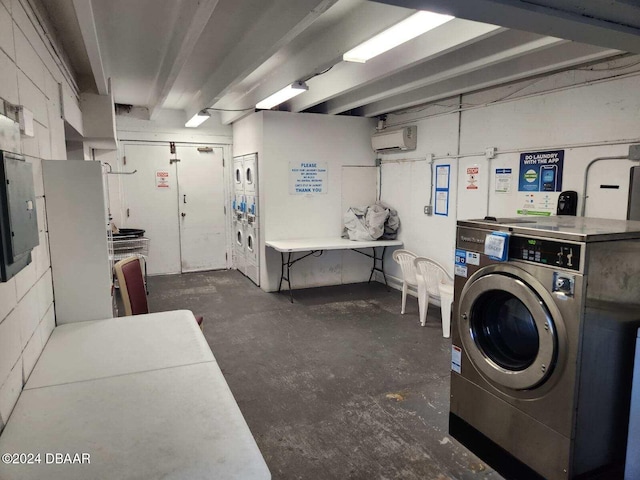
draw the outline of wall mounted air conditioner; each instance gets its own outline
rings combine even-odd
[[[408,127],[394,128],[390,128],[378,131],[372,137],[372,146],[375,151],[380,152],[387,152],[400,151],[415,150],[417,145],[417,126],[406,126]]]

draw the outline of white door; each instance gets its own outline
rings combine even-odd
[[[181,272],[180,249],[180,235],[178,217],[178,190],[175,163],[170,163],[171,156],[168,144],[124,144],[124,153],[127,163],[121,168],[128,172],[136,170],[135,174],[121,176],[125,201],[124,223],[121,227],[144,229],[149,240],[149,256],[147,266],[149,274],[169,274]]]
[[[178,164],[179,214],[181,245],[181,272],[188,272],[226,268],[226,221],[224,211],[224,187],[223,154],[222,148],[217,148],[190,146],[177,146],[177,156],[180,160]]]

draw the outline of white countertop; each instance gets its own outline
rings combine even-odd
[[[191,312],[184,310],[126,317],[62,325],[54,329],[50,339],[24,389],[30,389],[91,379],[95,379],[210,361],[216,361]]]
[[[291,239],[285,240],[266,240],[266,245],[280,252],[296,252],[316,250],[328,250],[357,249],[377,247],[396,246],[402,246],[403,242],[399,240],[355,241],[337,237],[321,237],[319,238]]]
[[[41,453],[41,463],[29,465],[0,464],[0,477],[4,480],[31,479],[65,480],[84,479],[250,479],[267,480],[271,478],[268,468],[220,370],[191,313],[186,310],[66,325],[55,329],[0,438],[0,453]],[[90,464],[46,464],[47,453],[90,454]]]

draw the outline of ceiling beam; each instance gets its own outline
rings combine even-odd
[[[90,63],[91,68],[97,91],[99,95],[107,95],[109,91],[107,79],[101,54],[98,39],[95,20],[91,0],[73,0],[73,4],[83,40]]]
[[[151,120],[156,118],[173,87],[181,71],[188,60],[220,0],[202,0],[195,4],[184,2],[180,8],[180,12],[173,30],[173,34],[164,57],[155,82],[147,103]]]
[[[453,54],[443,56],[416,66],[409,70],[385,79],[379,80],[371,84],[347,94],[327,101],[322,107],[323,113],[336,114],[395,95],[401,94],[421,87],[457,77],[465,74],[549,48],[569,41],[551,37],[543,37],[535,34],[513,30],[507,30],[500,34],[471,45],[457,51]]]
[[[246,89],[240,93],[231,93],[219,101],[215,106],[221,108],[240,108],[253,105],[296,80],[306,80],[313,75],[332,67],[342,61],[342,54],[386,29],[413,14],[413,10],[401,9],[373,2],[364,2],[333,26],[323,31],[321,35],[314,36],[312,41],[307,41],[297,49],[295,43],[302,43],[296,39],[287,49],[296,52],[291,55],[284,55],[280,52],[252,73],[252,80],[257,84],[255,88]],[[227,112],[223,117],[223,122],[230,123],[244,116],[244,112]]]
[[[496,35],[506,30],[497,26],[456,19],[440,27],[398,47],[387,55],[381,55],[363,64],[356,64],[346,62],[336,65],[332,71],[309,81],[309,91],[293,99],[289,103],[290,110],[294,112],[302,111],[363,86],[411,68],[416,65],[423,64],[486,38]]]
[[[544,35],[553,36],[592,45],[634,53],[640,53],[640,29],[617,23],[522,1],[504,0],[374,0],[379,2],[408,8],[426,10],[453,15],[461,18],[494,24]]]
[[[352,114],[362,116],[371,117],[467,93],[565,69],[575,66],[607,58],[620,54],[618,50],[602,49],[597,47],[569,42],[550,49],[538,52],[451,79],[446,80],[405,93],[389,97],[369,104],[354,110]]]
[[[302,32],[338,0],[297,0],[293,3],[289,0],[278,0],[269,3],[268,7],[258,21],[253,24],[246,34],[229,53],[203,85],[185,110],[188,119],[203,108],[213,105],[243,79]]]

